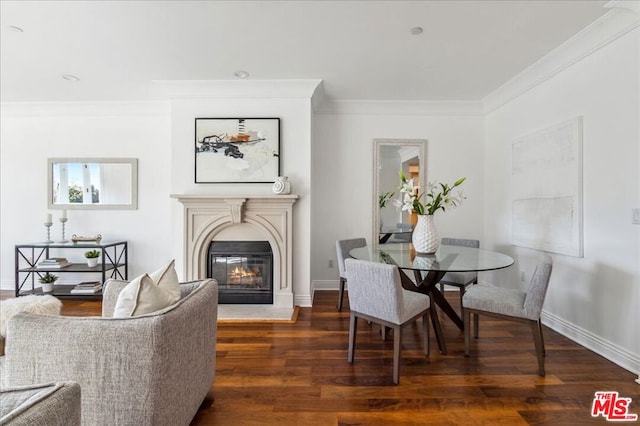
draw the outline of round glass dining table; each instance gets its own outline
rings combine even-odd
[[[441,245],[435,253],[430,255],[416,253],[411,243],[399,243],[368,246],[353,249],[349,252],[350,256],[356,259],[395,265],[399,267],[403,288],[408,290],[428,294],[433,302],[438,305],[447,316],[463,331],[464,325],[463,321],[436,286],[447,272],[476,272],[502,269],[510,266],[515,262],[512,257],[498,252],[477,248],[447,245]],[[446,353],[446,348],[437,314],[433,306],[431,310],[431,317],[441,353]],[[413,280],[406,274],[413,272]]]

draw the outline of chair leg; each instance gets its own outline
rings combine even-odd
[[[393,366],[393,381],[395,385],[399,384],[400,361],[401,345],[401,341],[402,327],[398,325],[393,327],[394,333],[394,343]]]
[[[424,345],[424,352],[426,356],[430,356],[430,342],[429,319],[429,310],[426,310],[422,318],[423,325]]]
[[[353,363],[354,357],[356,338],[357,318],[352,311],[350,318],[349,338],[348,361],[349,363]]]
[[[479,315],[476,313],[473,314],[474,333],[474,337],[477,339],[479,335]]]
[[[343,304],[343,299],[345,284],[346,280],[344,278],[340,277],[339,284],[339,296],[338,300],[337,309],[339,311],[341,311]]]
[[[471,314],[468,309],[463,311],[464,331],[464,351],[465,357],[468,357],[470,353],[470,324]],[[477,318],[477,314],[474,314],[474,318]]]
[[[382,341],[386,341],[386,332],[387,328],[383,325],[381,325],[381,337]]]
[[[546,356],[546,351],[544,341],[544,336],[542,330],[542,326],[540,318],[537,322],[538,322],[539,332],[542,344],[543,355]]]
[[[536,352],[538,363],[538,374],[543,377],[545,376],[544,361],[544,345],[542,339],[541,329],[538,321],[532,321],[531,324],[534,340]]]
[[[460,305],[460,309],[461,315],[462,317],[464,313],[463,298],[463,297],[465,293],[465,287],[461,285],[459,293]]]

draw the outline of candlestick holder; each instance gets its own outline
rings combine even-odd
[[[62,238],[60,242],[61,243],[67,243],[68,241],[65,237],[65,228],[68,218],[64,217],[62,217],[59,219],[62,225]]]
[[[51,239],[50,232],[51,232],[50,229],[53,223],[51,222],[45,222],[44,224],[47,229],[47,238],[45,242],[45,243],[50,244],[55,242]]]

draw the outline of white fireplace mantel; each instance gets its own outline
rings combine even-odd
[[[241,232],[242,226],[249,226],[252,231],[260,234],[271,246],[274,258],[274,307],[293,309],[294,303],[292,279],[293,275],[292,260],[292,229],[293,205],[299,197],[298,195],[217,195],[173,194],[171,198],[176,198],[184,207],[184,222],[183,231],[185,272],[187,281],[206,278],[206,266],[209,243],[222,233],[227,238],[235,232]]]

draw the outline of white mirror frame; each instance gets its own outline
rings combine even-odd
[[[137,209],[138,187],[138,175],[137,164],[138,160],[135,158],[49,158],[47,161],[47,188],[48,208],[62,210],[130,210]],[[81,203],[53,204],[53,169],[54,165],[59,163],[88,163],[111,164],[129,164],[131,167],[130,185],[131,195],[131,202],[124,204],[87,204]]]
[[[374,139],[374,153],[373,176],[373,201],[372,205],[373,209],[373,223],[372,240],[374,244],[378,244],[380,231],[379,202],[378,197],[380,193],[379,172],[382,166],[382,162],[381,151],[382,147],[392,145],[392,146],[413,147],[418,148],[420,174],[418,183],[420,188],[426,188],[427,184],[427,157],[427,140],[421,139]],[[396,190],[393,199],[399,198],[399,191]],[[398,176],[398,187],[401,184],[399,174]]]

